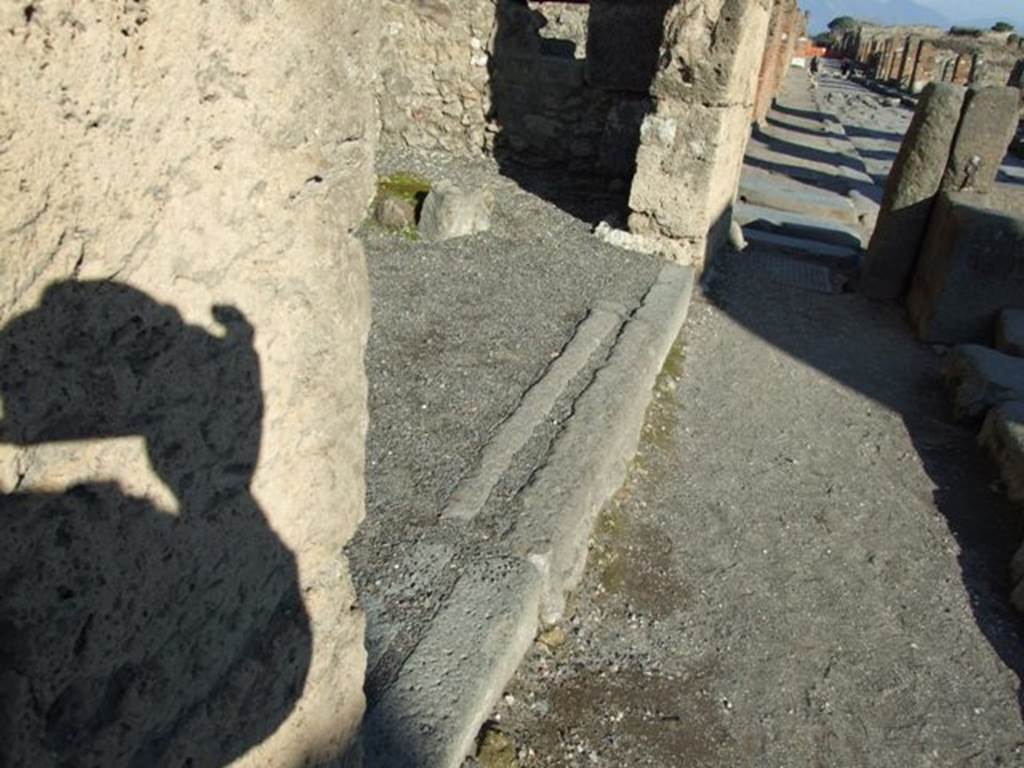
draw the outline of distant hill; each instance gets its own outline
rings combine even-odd
[[[800,7],[810,12],[810,31],[814,34],[825,30],[830,21],[839,16],[849,16],[882,24],[923,24],[948,27],[952,24],[947,17],[936,11],[911,0],[801,0]]]

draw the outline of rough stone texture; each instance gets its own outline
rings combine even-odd
[[[495,37],[490,85],[493,101],[493,116],[499,130],[495,140],[495,151],[500,159],[534,167],[555,165],[573,167],[589,175],[599,170],[603,139],[611,110],[618,100],[630,98],[621,94],[613,95],[587,82],[585,75],[586,62],[565,52],[551,51],[551,40],[541,36],[547,22],[544,14],[519,3],[502,0],[498,4],[497,31]],[[634,138],[625,170],[621,175],[629,176],[636,142]],[[591,51],[589,61],[599,54]]]
[[[985,205],[985,196],[964,193],[942,194],[934,209],[928,236],[919,258],[908,296],[908,307],[911,321],[919,338],[929,342],[958,343],[971,342],[988,343],[993,339],[997,315],[1005,307],[1024,307],[1024,219],[999,212]]]
[[[1013,401],[992,409],[987,416],[979,438],[979,443],[988,450],[997,463],[1009,498],[1015,502],[1024,502],[1024,401]]]
[[[378,89],[381,117],[382,141],[419,148],[436,149],[461,154],[478,154],[489,150],[492,134],[488,129],[488,116],[492,108],[489,81],[496,21],[496,0],[463,0],[456,6],[444,0],[381,0],[382,32],[380,47],[381,74]]]
[[[1002,87],[972,87],[967,93],[959,125],[942,185],[943,190],[987,192],[993,187],[1001,164],[1018,126],[1020,113],[1020,90],[1006,86]]]
[[[376,121],[372,99],[378,29],[373,4],[286,0],[251,3],[83,3],[52,0],[28,5],[5,3],[0,11],[5,43],[0,54],[0,339],[0,502],[6,527],[0,541],[0,690],[0,765],[301,765],[344,749],[363,711],[363,623],[341,550],[363,515],[366,394],[362,355],[368,324],[368,291],[361,249],[351,234],[371,199]]]
[[[947,385],[953,397],[954,413],[958,418],[978,418],[983,416],[992,408],[1015,401],[1024,401],[1024,360],[978,345],[969,344],[956,347],[949,357],[944,373]]]
[[[447,182],[441,182],[435,184],[424,201],[418,228],[421,236],[430,241],[440,241],[485,231],[490,228],[490,209],[493,203],[491,196],[485,190],[464,191]]]
[[[770,15],[770,4],[765,0],[711,0],[697,7],[681,2],[670,9],[665,22],[665,36],[652,89],[656,104],[655,111],[645,119],[630,198],[630,229],[636,233],[669,241],[676,249],[676,259],[702,267],[709,252],[713,252],[728,236],[731,205],[738,185]]]
[[[869,296],[892,299],[902,296],[911,277],[919,249],[925,237],[934,198],[940,187],[960,116],[964,98],[963,90],[947,84],[934,84],[925,89],[887,180],[883,202],[862,270],[860,289]]]
[[[389,228],[400,230],[416,226],[416,207],[409,201],[394,196],[384,195],[377,201],[374,212],[376,220],[382,225]]]
[[[1014,309],[1004,309],[999,315],[996,332],[996,346],[999,351],[1018,357],[1024,357],[1024,310]]]
[[[588,29],[590,10],[588,4],[581,4],[541,2],[537,0],[529,0],[529,6],[533,11],[541,12],[545,20],[540,32],[543,39],[542,45],[553,54],[567,56],[571,47],[573,57],[579,59],[587,58]]]

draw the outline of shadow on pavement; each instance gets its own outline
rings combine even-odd
[[[954,424],[943,389],[940,359],[931,348],[915,341],[901,307],[852,294],[829,296],[773,284],[744,268],[744,254],[731,254],[719,260],[720,268],[709,282],[709,298],[734,320],[780,350],[900,415],[927,473],[934,483],[933,504],[943,516],[958,546],[961,577],[976,623],[1001,661],[1018,677],[1018,705],[1024,709],[1024,620],[1011,605],[1009,564],[1024,534],[1024,520],[998,490],[998,473],[975,443],[980,424]],[[746,157],[746,164],[834,190],[841,179],[794,166]],[[812,113],[779,105],[774,110],[803,118],[821,117]],[[808,157],[808,151],[788,147],[798,157]],[[902,138],[880,132],[871,138]]]

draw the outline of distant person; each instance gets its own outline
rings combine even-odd
[[[814,56],[810,63],[810,71],[813,76],[818,76],[820,69],[820,64],[818,56]]]
[[[849,77],[852,69],[850,60],[844,58],[841,64],[841,74],[844,79]]]

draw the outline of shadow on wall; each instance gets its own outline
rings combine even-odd
[[[862,394],[901,417],[923,467],[934,486],[933,501],[957,543],[961,579],[977,625],[1001,661],[1019,678],[1018,701],[1024,715],[1024,621],[1011,604],[1009,564],[1024,534],[1024,520],[998,489],[998,473],[976,444],[979,424],[953,424],[940,376],[941,363],[931,348],[913,339],[902,309],[894,304],[871,300],[859,294],[825,295],[777,284],[743,263],[749,255],[732,253],[718,260],[714,274],[707,281],[708,298],[737,323],[791,357],[813,367],[836,382]],[[906,514],[921,515],[919,510],[888,509],[877,503],[868,525],[879,525]],[[900,484],[905,464],[878,466],[877,471],[893,484]],[[892,605],[898,607],[922,596],[891,594]],[[879,578],[884,578],[884,568],[914,568],[914,563],[879,563]]]
[[[591,0],[586,27],[586,59],[576,58],[576,41],[544,39],[539,32],[547,23],[543,10],[533,11],[524,0],[498,0],[495,43],[489,66],[493,108],[489,117],[501,127],[495,141],[495,155],[503,173],[526,189],[591,224],[610,216],[624,226],[643,118],[653,110],[649,91],[657,68],[665,17],[674,0],[634,3],[617,0]],[[589,6],[571,5],[583,14]],[[548,6],[569,6],[552,2]]]
[[[38,307],[12,319],[0,332],[0,449],[23,448],[17,487],[0,492],[0,736],[0,765],[209,766],[226,764],[268,738],[289,714],[303,689],[311,653],[310,631],[293,556],[272,531],[249,488],[259,455],[263,409],[259,361],[253,345],[253,329],[238,310],[223,305],[213,309],[223,337],[184,323],[177,310],[121,283],[66,281],[49,286]],[[70,441],[67,465],[80,469],[102,439],[142,436],[152,470],[177,499],[177,515],[100,478],[58,490],[32,488],[49,443]]]

